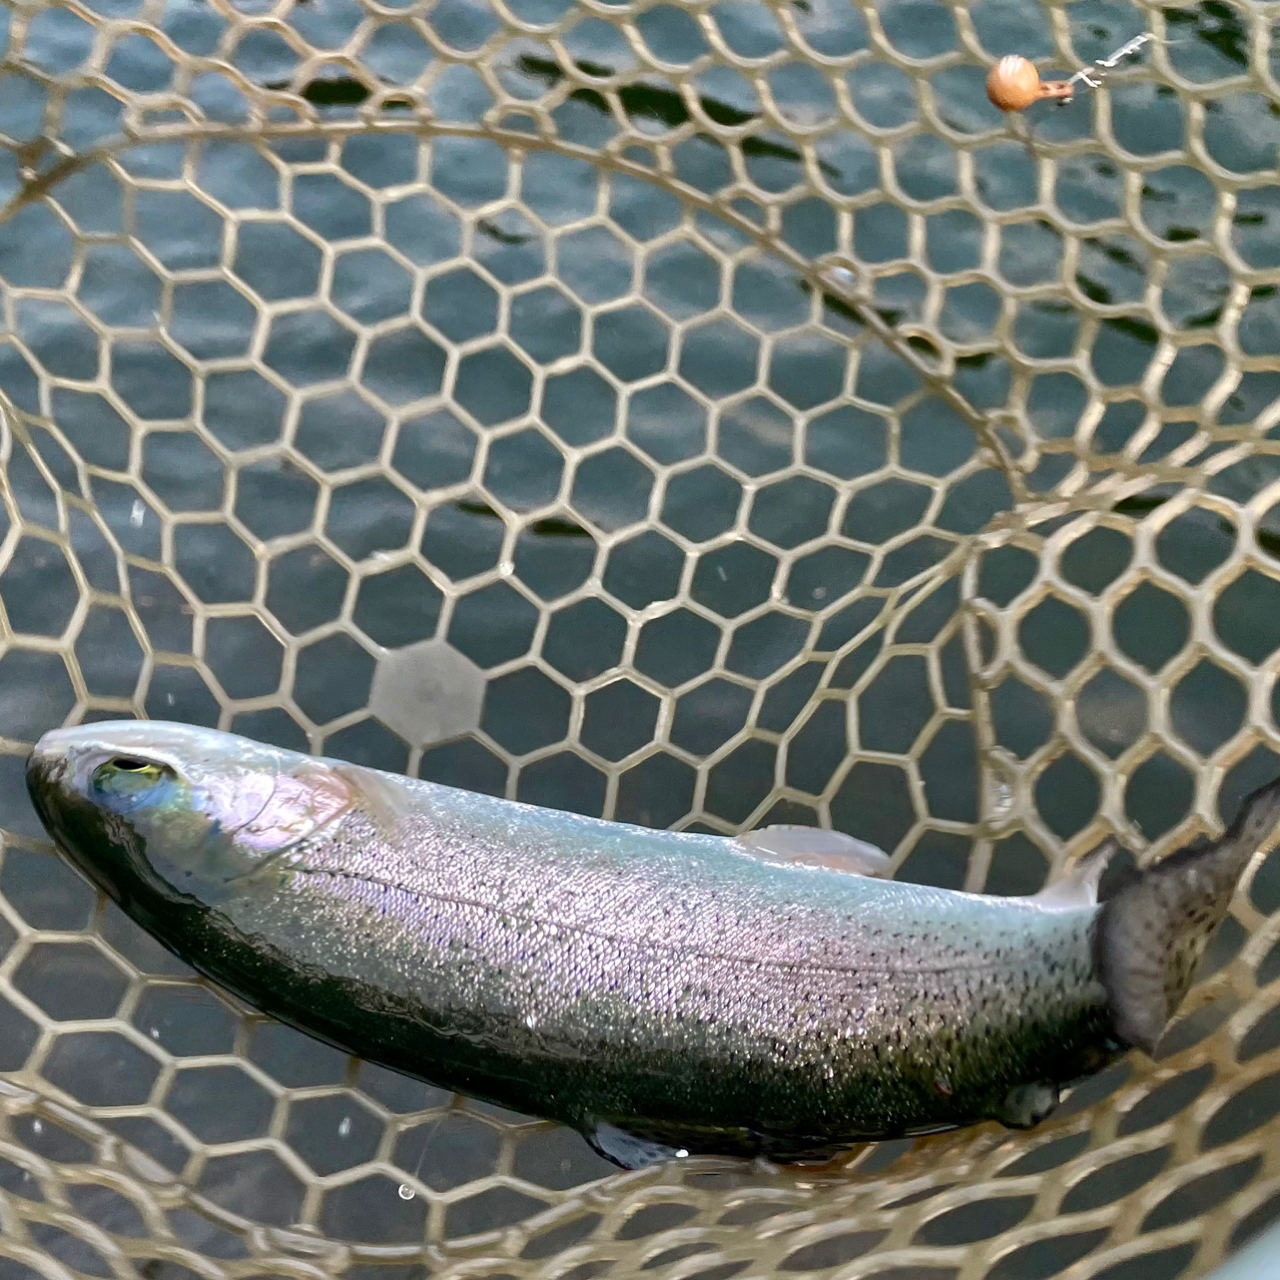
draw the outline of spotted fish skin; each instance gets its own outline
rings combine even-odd
[[[953,1126],[987,1117],[1031,1124],[1054,1105],[1056,1086],[1094,1070],[1125,1050],[1110,967],[1122,969],[1137,1002],[1150,995],[1130,960],[1100,946],[1111,906],[986,897],[768,861],[720,836],[660,832],[533,807],[261,746],[203,729],[133,722],[57,731],[37,746],[27,772],[38,813],[70,859],[178,956],[260,1009],[371,1060],[517,1110],[558,1119],[591,1134],[603,1126],[691,1151],[815,1158],[856,1140]],[[1200,947],[1226,905],[1193,903]],[[1230,833],[1203,857],[1225,864]],[[1180,934],[1176,948],[1180,965],[1196,944]]]
[[[1019,1082],[1079,1075],[1096,1064],[1110,1026],[1104,990],[1093,974],[1090,911],[1053,913],[820,870],[765,868],[710,837],[648,839],[650,833],[509,807],[497,800],[415,788],[429,811],[404,815],[389,832],[355,811],[297,856],[277,889],[225,903],[222,910],[235,932],[273,950],[272,975],[317,975],[274,1014],[301,1023],[300,1008],[331,1010],[322,1033],[381,1061],[526,1112],[549,1115],[589,1131],[602,1122],[684,1148],[766,1150],[776,1156],[813,1154],[833,1143],[996,1114]],[[245,992],[250,984],[224,972],[213,975]]]

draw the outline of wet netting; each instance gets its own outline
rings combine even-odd
[[[0,1275],[195,1280],[480,1280],[830,1276],[848,1280],[1165,1280],[1202,1275],[1280,1213],[1280,860],[1259,858],[1158,1061],[1133,1057],[1077,1089],[1057,1117],[1024,1135],[994,1127],[857,1149],[844,1169],[804,1171],[691,1159],[623,1175],[567,1130],[468,1101],[348,1058],[227,1000],[151,942],[52,855],[21,788],[23,754],[49,726],[125,714],[185,720],[487,792],[663,827],[731,832],[764,822],[827,823],[892,849],[901,878],[1024,894],[1111,832],[1143,860],[1219,827],[1247,790],[1280,772],[1280,195],[1274,5],[796,0],[608,4],[605,0],[76,0],[7,6],[0,85],[0,948]],[[987,68],[1006,52],[1067,75],[1145,30],[1157,36],[1095,92],[1003,118],[984,97]]]

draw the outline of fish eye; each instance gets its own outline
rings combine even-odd
[[[99,765],[93,772],[94,784],[100,789],[114,790],[125,785],[131,792],[140,784],[154,784],[170,772],[166,766],[137,757],[121,755],[111,757]]]

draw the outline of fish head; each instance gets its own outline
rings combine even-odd
[[[211,905],[243,892],[246,884],[287,867],[289,851],[352,805],[351,786],[325,762],[206,728],[151,721],[113,721],[57,730],[43,736],[28,759],[26,774],[29,792],[43,824],[75,866],[125,908],[176,900]]]

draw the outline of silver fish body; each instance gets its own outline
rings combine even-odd
[[[814,1158],[855,1140],[946,1127],[987,1117],[1031,1124],[1053,1107],[1058,1088],[1149,1037],[1129,1005],[1153,1005],[1161,1029],[1191,975],[1167,975],[1203,945],[1243,867],[1240,850],[1256,833],[1229,835],[1197,863],[1193,910],[1161,901],[1169,964],[1158,961],[1159,991],[1139,978],[1118,1007],[1116,995],[1153,954],[1125,958],[1109,941],[1109,912],[1083,893],[1074,900],[992,898],[770,861],[728,838],[650,830],[543,809],[268,748],[203,729],[131,723],[55,732],[40,743],[28,769],[31,792],[44,822],[73,861],[170,949],[254,1005],[352,1052],[454,1089],[576,1126],[622,1160],[613,1132],[692,1151]]]

